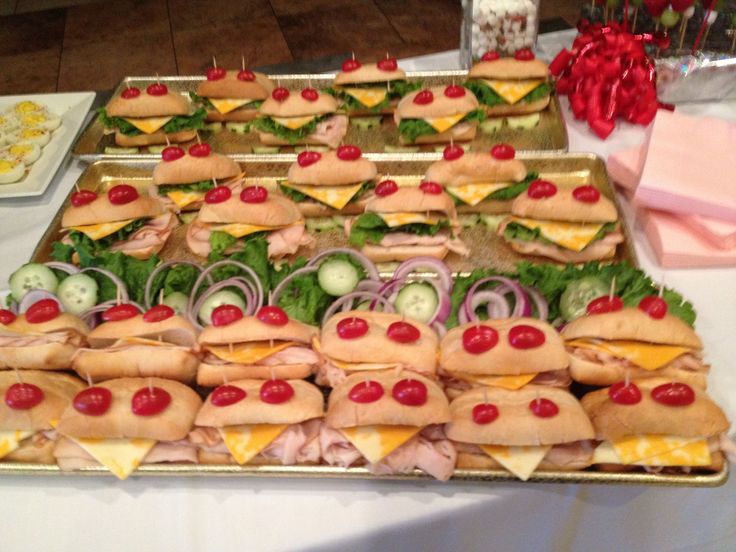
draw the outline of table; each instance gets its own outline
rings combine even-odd
[[[723,550],[736,548],[736,477],[718,489],[621,487],[603,486],[361,481],[134,478],[120,483],[112,477],[98,478],[69,476],[44,478],[10,477],[0,479],[0,515],[5,529],[0,537],[0,551],[27,550],[125,552],[272,550],[316,549],[323,550],[532,550]],[[713,365],[709,390],[731,418],[736,420],[736,373],[729,364],[736,355],[736,290],[736,269],[660,270],[640,230],[635,229],[636,247],[643,269],[681,291],[698,309],[697,328],[704,341],[707,359]],[[44,197],[0,202],[0,282],[6,282],[10,272],[26,261],[46,226],[84,167],[73,161],[62,169]],[[604,157],[619,147],[639,143],[645,138],[642,128],[625,127],[606,142],[599,141],[581,124],[568,119],[571,151],[594,151]],[[458,67],[456,51],[407,60],[402,66],[409,70]],[[556,43],[570,44],[569,32],[540,36],[540,50],[553,49]],[[688,108],[736,119],[736,104]],[[633,224],[631,208],[624,206],[627,219]]]

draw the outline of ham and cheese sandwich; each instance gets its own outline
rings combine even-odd
[[[258,132],[261,143],[267,146],[298,145],[319,145],[337,148],[347,132],[348,124],[347,115],[337,115],[337,100],[331,96],[310,88],[299,91],[290,91],[285,88],[277,87],[259,108],[259,117],[253,121],[253,128]]]
[[[324,414],[324,400],[321,390],[312,384],[301,380],[258,380],[247,379],[232,382],[214,389],[202,406],[195,420],[195,426],[188,439],[197,447],[199,462],[205,464],[290,465],[318,464],[320,460],[320,449],[319,436]]]
[[[127,255],[140,259],[147,259],[161,251],[173,230],[179,223],[175,214],[165,209],[164,205],[158,198],[139,194],[135,188],[126,184],[114,186],[88,203],[81,205],[69,204],[62,217],[61,226],[65,234],[61,242],[70,245],[86,241],[91,251],[120,251]]]
[[[509,318],[467,323],[449,330],[441,341],[439,374],[448,394],[451,398],[472,387],[493,386],[514,390],[529,384],[567,387],[572,382],[568,371],[569,359],[563,341],[557,331],[547,322],[532,318]]]
[[[340,214],[359,214],[363,212],[369,192],[375,185],[377,170],[374,162],[362,156],[360,150],[354,146],[340,146],[338,150],[322,153],[310,151],[300,153],[296,162],[290,166],[286,180],[279,181],[279,188],[285,195],[296,202],[302,214],[306,217],[322,217]]]
[[[24,371],[21,376],[12,371],[1,371],[0,376],[0,394],[4,398],[0,404],[0,459],[4,462],[26,462],[46,464],[55,464],[53,452],[58,436],[54,427],[73,398],[85,386],[80,380],[65,374],[40,371]]]
[[[570,372],[573,379],[584,384],[601,386],[610,385],[627,377],[632,378],[663,377],[684,382],[696,387],[705,388],[709,366],[701,359],[702,342],[690,326],[674,315],[667,314],[659,320],[637,308],[628,307],[617,311],[580,317],[567,324],[561,333],[570,356]]]
[[[511,215],[502,221],[497,231],[512,248],[522,254],[543,256],[564,263],[579,263],[588,261],[610,259],[615,255],[617,245],[624,240],[618,221],[618,214],[613,201],[601,195],[599,189],[588,185],[575,188],[559,188],[549,181],[537,180],[530,184],[526,192],[518,196],[512,203]]]
[[[237,187],[232,189],[222,185],[209,191],[205,198],[205,202],[194,221],[190,224],[186,234],[186,241],[189,248],[193,253],[205,258],[212,253],[221,254],[230,254],[243,248],[245,242],[249,240],[263,238],[268,242],[268,258],[279,258],[294,254],[302,246],[311,246],[314,240],[306,233],[304,219],[295,203],[282,195],[269,192],[261,186],[251,185],[241,189]]]
[[[258,109],[274,88],[274,83],[264,74],[247,70],[235,71],[228,71],[218,68],[214,68],[207,71],[206,80],[199,83],[195,93],[189,93],[193,101],[207,110],[206,121],[211,122],[246,122],[255,119],[258,115]]]
[[[159,378],[122,378],[106,381],[80,391],[63,413],[56,429],[62,437],[53,452],[59,466],[64,471],[103,466],[120,479],[126,479],[140,464],[165,463],[197,463],[197,451],[187,438],[202,402],[196,392],[180,382]]]
[[[162,161],[157,164],[153,172],[153,189],[151,195],[158,195],[168,197],[175,205],[178,211],[189,211],[198,210],[203,205],[205,193],[219,184],[232,186],[235,182],[240,183],[240,178],[244,174],[238,163],[228,157],[218,154],[209,152],[209,146],[203,144],[197,146],[196,155],[185,153],[183,149],[170,147],[162,155]]]
[[[723,412],[702,390],[668,378],[648,378],[619,382],[611,387],[588,393],[581,401],[595,428],[595,437],[600,443],[595,450],[592,463],[604,471],[619,471],[642,470],[658,472],[683,473],[719,471],[723,467],[725,453],[732,460],[736,458],[736,447],[726,434],[730,425]]]
[[[447,399],[439,386],[432,380],[411,372],[371,372],[352,374],[335,388],[329,396],[328,408],[320,438],[323,459],[330,465],[343,467],[364,466],[373,474],[386,475],[412,473],[418,469],[442,481],[452,477],[456,461],[456,450],[444,434],[441,425],[451,420]]]
[[[319,339],[314,341],[314,346],[321,358],[316,380],[317,384],[334,387],[342,382],[353,373],[373,373],[389,371],[396,372],[404,370],[408,373],[415,372],[433,378],[437,371],[438,336],[432,328],[415,320],[407,321],[399,314],[370,311],[346,311],[335,314],[323,325]]]
[[[450,405],[453,420],[444,427],[447,437],[452,440],[458,451],[457,467],[472,469],[506,469],[522,480],[526,480],[536,471],[566,471],[581,470],[591,465],[594,448],[594,431],[590,421],[577,399],[566,390],[545,386],[529,385],[519,390],[510,390],[497,387],[475,388],[465,392],[453,400]]]
[[[468,248],[459,237],[459,225],[453,200],[438,183],[424,182],[419,186],[377,186],[376,193],[366,202],[365,213],[355,218],[346,219],[345,229],[350,245],[357,247],[373,262],[401,261],[418,256],[428,256],[443,260],[450,252],[463,256],[470,254]]]
[[[88,336],[89,347],[78,349],[72,360],[72,368],[85,380],[97,381],[125,377],[160,377],[188,383],[194,380],[199,362],[196,328],[184,317],[176,315],[172,309],[164,304],[156,306],[141,315],[133,305],[122,304],[111,307],[102,316],[105,321],[93,329]]]

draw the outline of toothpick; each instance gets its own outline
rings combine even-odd
[[[609,302],[610,302],[615,294],[616,277],[614,276],[612,279],[609,294]]]
[[[312,86],[311,77],[309,77],[308,80],[308,88],[310,88],[311,90]]]
[[[225,369],[223,372],[223,383],[224,385],[228,385],[229,384],[227,375],[227,371]]]
[[[483,394],[484,404],[488,404],[489,403],[488,398],[488,392],[487,388],[484,388],[483,390]]]
[[[241,66],[243,71],[247,70],[246,69],[245,64],[245,59],[244,54],[241,54]]]
[[[217,65],[215,56],[213,54],[212,58],[213,66],[215,68],[217,68]]]
[[[626,370],[625,375],[625,379],[624,383],[625,383],[624,387],[626,388],[629,386],[630,382],[630,371],[628,370]]]
[[[86,378],[88,386],[88,387],[92,387],[93,386],[93,382],[89,372],[86,372]]]
[[[120,286],[117,286],[116,289],[116,304],[119,305],[121,304],[122,295]]]
[[[453,137],[451,137],[450,144],[451,149],[453,146],[454,148],[454,141]]]
[[[125,83],[127,89],[130,89],[131,87],[130,83],[131,82],[127,81]]]
[[[387,50],[386,54],[386,58],[387,60],[390,59],[389,53]]]
[[[634,10],[634,14],[632,26],[632,34],[636,34],[636,26],[638,15],[639,8],[637,5]]]
[[[168,135],[165,135],[165,136],[167,147],[171,146],[171,143],[169,138]]]
[[[212,179],[215,186],[216,188],[218,185],[217,178],[213,176]]]
[[[161,304],[163,303],[164,295],[164,291],[162,287],[159,293],[159,299],[158,303]]]
[[[80,192],[80,188],[78,183],[76,181],[74,185],[75,186],[76,192]]]
[[[269,290],[268,295],[268,305],[272,305],[272,290]]]
[[[14,368],[15,374],[19,384],[23,384],[24,383],[21,377],[20,372],[15,366]]]
[[[355,60],[356,59],[355,54],[355,53],[353,50],[351,53],[352,60]]]
[[[228,344],[229,352],[232,354],[234,350],[233,347],[233,343],[231,342],[229,343]]]
[[[370,382],[368,374],[366,374],[365,377],[364,381],[366,388],[369,387],[369,382]]]
[[[661,298],[663,297],[664,287],[665,287],[664,282],[664,277],[663,277],[660,283],[659,291],[658,293],[658,297]]]
[[[161,85],[160,84],[160,80],[159,73],[156,73],[156,80],[157,84]]]
[[[160,335],[157,335],[157,341],[162,342],[163,342],[162,335],[158,334]]]
[[[272,338],[270,339],[269,340],[269,345],[272,349],[274,346],[274,339]]]
[[[276,379],[275,374],[275,370],[273,366],[271,366],[270,369],[271,380],[275,380]]]
[[[148,384],[149,394],[151,395],[153,394],[153,390],[152,379],[150,378],[148,378]]]
[[[202,144],[201,143],[200,137],[197,130],[195,134],[196,135],[196,139],[198,144]]]
[[[541,402],[541,399],[539,391],[538,390],[535,392],[536,396],[535,401],[538,407]]]

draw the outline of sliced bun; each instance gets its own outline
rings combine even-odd
[[[518,390],[509,390],[497,387],[480,387],[464,392],[451,402],[452,421],[445,426],[446,436],[455,441],[470,443],[512,446],[528,446],[551,445],[594,439],[594,430],[585,412],[576,398],[566,390],[548,386],[528,385]],[[500,415],[496,420],[487,424],[478,424],[473,421],[472,411],[475,406],[486,402],[496,406]],[[538,398],[552,400],[560,410],[557,415],[546,418],[535,416],[529,408],[530,404]]]
[[[269,146],[284,146],[307,145],[328,145],[321,139],[315,138],[314,135],[310,135],[304,138],[300,139],[293,143],[279,137],[273,134],[264,132],[258,132],[261,144]]]
[[[255,316],[246,316],[231,324],[224,326],[205,326],[198,338],[199,343],[203,345],[214,345],[272,340],[277,341],[291,341],[307,345],[311,345],[313,338],[318,335],[319,328],[305,324],[292,318],[283,326],[270,325],[262,322]]]
[[[515,198],[512,204],[512,214],[517,216],[541,220],[580,222],[593,222],[598,223],[618,221],[618,215],[615,204],[608,198],[602,195],[597,203],[586,203],[573,198],[573,189],[558,187],[557,193],[551,197],[539,199],[535,199],[524,193]]]
[[[337,102],[335,98],[328,94],[320,92],[316,101],[309,101],[304,99],[299,90],[291,90],[288,98],[284,102],[279,102],[269,95],[262,104],[259,110],[260,114],[265,116],[286,117],[292,117],[333,113],[337,110]]]
[[[417,104],[413,102],[414,98],[423,90],[428,90],[426,88],[412,92],[403,97],[397,106],[395,113],[398,119],[417,118],[415,119],[434,118],[451,116],[461,113],[467,113],[479,108],[479,104],[477,99],[469,90],[460,98],[450,98],[444,94],[445,85],[428,87],[435,99],[429,104]]]
[[[188,154],[174,161],[160,161],[153,170],[153,184],[158,185],[165,185],[188,184],[201,181],[215,179],[222,180],[234,177],[240,174],[242,170],[239,164],[230,158],[219,154],[213,153],[205,157],[194,157]]]
[[[363,372],[350,375],[330,392],[327,413],[325,419],[327,425],[335,429],[373,425],[402,425],[422,427],[432,424],[441,424],[450,420],[450,409],[446,398],[441,388],[436,382],[418,374],[397,374],[393,372],[367,373]],[[404,406],[392,397],[392,390],[395,384],[406,379],[413,379],[421,382],[427,387],[427,402],[420,406]],[[366,380],[375,381],[382,385],[385,393],[379,400],[369,403],[359,403],[352,401],[349,397],[350,390],[355,386],[365,382]]]
[[[56,441],[47,439],[38,444],[31,438],[21,442],[16,450],[6,455],[2,459],[3,462],[15,462],[22,463],[45,464],[50,465],[56,463],[54,452]]]
[[[270,365],[260,364],[248,365],[228,363],[224,364],[212,364],[202,361],[197,370],[196,381],[199,386],[206,387],[215,387],[227,381],[242,379],[256,379],[265,380],[270,378],[289,380],[306,378],[315,373],[316,365],[303,363],[297,364],[284,364]]]
[[[582,398],[581,403],[595,427],[596,439],[613,441],[632,435],[646,435],[651,434],[676,436],[686,438],[711,437],[727,431],[730,425],[723,411],[700,389],[694,387],[695,401],[687,406],[668,406],[654,401],[651,396],[651,392],[656,386],[672,383],[672,379],[662,378],[648,378],[644,379],[630,380],[640,389],[642,398],[640,402],[633,405],[621,405],[612,401],[606,388],[589,393]]]
[[[324,413],[324,399],[321,391],[314,385],[302,380],[287,380],[295,392],[292,398],[285,402],[278,404],[266,403],[260,399],[260,390],[265,381],[248,379],[231,382],[227,384],[245,390],[246,398],[229,406],[219,407],[212,404],[211,395],[207,397],[196,417],[195,424],[202,427],[223,427],[247,424],[295,424],[312,419],[322,417]]]
[[[317,162],[303,168],[295,161],[289,168],[287,178],[289,182],[296,184],[325,185],[325,186],[351,184],[375,179],[377,174],[377,168],[374,162],[364,157],[351,161],[345,161],[338,158],[336,151],[329,151],[320,153],[321,157]]]
[[[548,95],[543,98],[529,102],[524,102],[520,101],[514,104],[502,104],[491,106],[483,106],[488,116],[493,117],[510,116],[530,114],[544,110],[549,104],[552,98]]]
[[[506,319],[491,319],[478,324],[470,323],[453,328],[444,337],[440,345],[440,365],[442,370],[453,373],[494,376],[532,374],[567,369],[569,362],[569,357],[565,349],[563,341],[554,327],[544,321],[533,318],[510,318]],[[472,354],[466,351],[463,345],[463,335],[466,330],[479,325],[494,328],[498,333],[498,342],[496,346],[481,354]],[[511,328],[519,325],[526,325],[539,329],[545,336],[545,344],[531,349],[515,349],[509,342],[509,332]]]
[[[67,406],[56,429],[63,435],[74,438],[101,438],[105,439],[142,438],[169,441],[184,439],[192,428],[193,422],[202,402],[194,390],[179,382],[160,378],[121,378],[102,382],[96,385],[109,389],[112,394],[112,402],[110,408],[101,416],[89,416],[82,414],[71,406]],[[171,396],[171,402],[163,412],[152,416],[136,416],[131,409],[131,401],[134,394],[141,389],[146,389],[150,386],[165,389]]]
[[[425,180],[437,182],[445,186],[459,185],[473,183],[520,182],[526,178],[527,170],[523,162],[517,159],[507,160],[497,160],[486,152],[467,152],[458,159],[450,161],[443,159],[432,163],[426,172]]]
[[[399,135],[399,140],[402,145],[423,144],[448,143],[452,141],[460,142],[473,140],[476,135],[478,125],[477,121],[460,123],[441,133],[430,134],[426,135],[418,136],[414,142],[408,141],[403,135]]]
[[[505,80],[546,79],[549,75],[549,70],[547,64],[540,60],[536,59],[525,61],[517,60],[511,57],[507,57],[491,61],[481,61],[472,66],[468,74],[469,78]]]
[[[43,431],[52,429],[50,421],[59,419],[76,394],[84,388],[85,384],[77,378],[65,374],[30,370],[17,374],[13,371],[0,371],[0,396],[4,397],[9,387],[18,383],[37,385],[45,395],[42,402],[30,409],[19,410],[8,407],[5,400],[0,401],[0,431]]]
[[[297,205],[303,216],[307,218],[326,217],[337,215],[358,215],[364,212],[367,201],[366,194],[364,194],[356,201],[352,201],[340,210],[334,209],[331,207],[310,198],[306,200],[297,202]]]
[[[150,134],[142,134],[131,136],[118,132],[115,133],[115,139],[116,145],[123,147],[135,147],[166,144],[167,141],[173,144],[178,144],[188,142],[195,139],[197,135],[197,130],[182,130],[174,133],[166,133],[162,131],[158,131]]]
[[[239,70],[227,71],[225,78],[217,80],[204,80],[199,83],[196,90],[196,94],[203,97],[212,98],[246,98],[252,100],[265,100],[269,95],[275,86],[272,80],[262,73],[254,72],[256,79],[253,81],[242,81],[236,78]]]
[[[623,236],[619,233],[620,239],[615,243],[610,243],[599,240],[592,243],[579,252],[560,247],[554,244],[549,244],[536,241],[514,240],[505,240],[512,249],[524,255],[535,255],[548,258],[563,263],[574,263],[576,264],[591,261],[611,259],[615,256],[616,248],[616,243],[623,242]]]
[[[80,345],[72,343],[62,343],[52,342],[46,344],[30,346],[10,346],[0,347],[0,369],[43,370],[68,370],[71,366],[73,357]]]
[[[69,331],[85,337],[90,331],[85,322],[78,317],[69,313],[63,312],[51,320],[40,323],[29,323],[26,319],[25,314],[21,314],[10,324],[3,329],[13,333],[36,334],[45,334],[55,332],[64,332]]]
[[[240,190],[233,190],[233,194],[228,200],[221,203],[213,204],[205,203],[200,210],[197,221],[205,223],[243,223],[262,226],[277,227],[290,225],[303,219],[295,203],[290,199],[280,194],[270,192],[267,199],[264,203],[248,203],[241,201],[239,196]]]
[[[402,186],[394,193],[384,197],[372,195],[366,204],[366,212],[386,213],[407,212],[415,212],[419,213],[432,212],[444,213],[451,221],[452,226],[456,223],[456,212],[454,203],[450,195],[445,192],[438,194],[426,193],[417,186]]]
[[[676,345],[698,349],[702,349],[702,342],[692,328],[679,318],[670,314],[659,320],[651,317],[640,309],[632,307],[627,307],[619,311],[580,317],[572,321],[563,328],[561,335],[566,340],[589,337],[612,340],[632,340],[652,343]]]
[[[194,380],[200,360],[192,351],[179,347],[135,345],[130,345],[114,350],[100,349],[80,349],[72,360],[72,368],[84,379],[90,378],[94,382],[116,378],[127,377],[138,377],[142,378],[159,377],[189,383]]]
[[[142,118],[181,115],[188,115],[190,111],[190,104],[186,97],[180,94],[172,92],[159,96],[154,96],[149,94],[143,89],[140,95],[135,98],[130,99],[126,99],[121,96],[115,96],[108,103],[106,108],[107,114],[111,117],[136,118]]]
[[[366,244],[361,248],[361,252],[369,258],[372,262],[377,263],[407,260],[419,256],[427,256],[442,260],[446,257],[449,252],[449,248],[447,244],[435,245],[415,245],[393,246],[387,247],[371,244]]]
[[[121,205],[117,205],[110,202],[107,193],[102,193],[91,203],[78,207],[69,205],[64,212],[61,223],[64,228],[109,222],[113,222],[146,217],[152,218],[165,213],[166,209],[159,199],[142,193],[136,200]]]
[[[197,330],[186,318],[176,315],[158,322],[145,322],[142,314],[140,314],[129,319],[118,321],[104,322],[91,331],[88,337],[88,341],[93,348],[101,348],[110,346],[119,339],[125,337],[137,337],[153,339],[176,345],[190,347],[197,343]]]
[[[258,108],[248,108],[242,107],[224,114],[223,114],[216,110],[207,110],[206,120],[209,122],[246,122],[254,120],[258,117]]]
[[[386,71],[378,68],[377,63],[370,63],[362,65],[356,70],[348,72],[340,71],[336,76],[333,84],[337,86],[364,83],[383,83],[395,80],[403,80],[407,77],[405,71],[399,68],[393,71]]]

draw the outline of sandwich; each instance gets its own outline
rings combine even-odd
[[[175,205],[178,211],[190,211],[197,210],[202,206],[205,193],[219,184],[231,185],[235,182],[240,182],[243,172],[238,163],[228,157],[211,152],[209,144],[200,144],[190,147],[189,152],[185,153],[183,149],[173,146],[165,149],[162,155],[162,161],[157,164],[153,172],[153,182],[154,189],[152,195],[158,195],[168,197]]]
[[[196,92],[190,93],[192,101],[206,110],[206,121],[211,122],[246,122],[255,119],[258,115],[258,109],[274,88],[273,82],[264,74],[247,70],[234,71],[227,71],[221,68],[214,67],[207,71],[206,80],[200,82],[197,87]]]
[[[209,191],[205,197],[205,201],[196,218],[189,226],[186,236],[187,245],[192,252],[202,257],[227,255],[242,249],[247,241],[263,239],[268,242],[268,258],[279,258],[293,254],[302,246],[310,246],[314,241],[305,231],[304,219],[295,203],[282,195],[269,193],[266,189],[255,184],[241,189],[237,187],[232,190],[226,186],[219,186]]]
[[[5,323],[0,324],[0,369],[45,370],[66,370],[71,367],[72,357],[79,348],[85,345],[89,329],[81,319],[71,314],[61,312],[59,304],[56,300],[49,298],[38,301],[30,306],[26,312],[17,316],[7,311],[3,311]]]
[[[360,148],[353,146],[340,146],[337,150],[323,153],[312,151],[301,152],[294,163],[290,166],[286,180],[279,181],[279,187],[282,193],[297,203],[299,209],[305,217],[322,217],[340,214],[359,214],[363,212],[369,191],[374,188],[377,169],[374,162],[361,156]]]
[[[478,123],[485,118],[485,112],[479,108],[478,100],[462,86],[451,85],[446,87],[436,86],[409,93],[399,103],[394,113],[394,119],[397,125],[401,144],[419,144],[448,143],[452,141],[469,141],[475,139]]]
[[[730,425],[722,410],[701,390],[671,379],[657,377],[618,382],[611,387],[597,390],[585,395],[581,401],[595,428],[595,439],[599,441],[592,461],[602,471],[626,471],[645,470],[649,472],[686,473],[719,471],[724,465],[724,453],[733,456],[734,446],[726,435]]]
[[[594,448],[594,430],[588,417],[577,399],[566,390],[545,386],[530,385],[518,390],[510,390],[497,387],[480,387],[465,391],[450,403],[452,419],[445,427],[445,432],[458,451],[457,467],[469,469],[506,469],[522,480],[527,480],[536,471],[576,471],[591,466]]]
[[[624,240],[618,221],[618,214],[614,203],[593,186],[580,186],[574,189],[559,188],[549,181],[537,180],[531,183],[526,193],[520,195],[512,202],[511,215],[503,220],[496,231],[514,250],[522,254],[543,256],[560,262],[579,263],[613,258],[617,245]]]
[[[267,306],[253,316],[243,316],[241,311],[233,317],[221,316],[217,309],[238,309],[234,306],[228,305],[214,309],[212,317],[213,324],[204,328],[199,336],[198,341],[204,355],[197,374],[197,384],[206,387],[213,387],[228,381],[243,379],[303,379],[315,373],[320,359],[311,347],[312,340],[317,336],[319,329],[290,318],[279,307]],[[279,324],[273,324],[273,316],[279,316]]]
[[[335,387],[353,373],[366,372],[372,374],[383,371],[418,373],[434,379],[437,369],[438,338],[432,327],[414,320],[408,322],[399,314],[374,311],[346,311],[335,314],[323,324],[319,339],[314,341],[314,346],[321,359],[316,381],[320,385]]]
[[[565,326],[561,333],[570,356],[570,374],[574,381],[590,385],[607,386],[627,378],[637,379],[653,377],[669,378],[687,383],[692,386],[705,389],[709,367],[702,359],[702,342],[690,326],[674,315],[668,314],[658,320],[638,308],[627,307],[617,311],[585,316],[575,319]]]
[[[196,328],[186,318],[176,315],[171,307],[157,304],[142,315],[135,306],[130,304],[119,304],[111,307],[102,313],[103,322],[92,330],[87,337],[90,347],[80,348],[72,358],[72,368],[86,381],[97,381],[125,377],[160,377],[189,383],[193,381],[199,364]]]
[[[320,437],[323,458],[329,465],[345,467],[363,466],[376,475],[387,475],[411,473],[418,469],[439,480],[448,480],[455,470],[456,450],[443,434],[442,425],[451,419],[447,399],[438,383],[417,374],[390,372],[353,373],[330,392],[327,412]]]
[[[269,380],[245,379],[218,386],[206,399],[195,419],[195,426],[188,439],[197,447],[199,462],[203,464],[292,465],[318,464],[320,460],[319,434],[324,412],[324,399],[321,391],[314,385],[305,381],[273,379]]]
[[[424,182],[419,186],[378,186],[373,196],[366,201],[365,213],[355,218],[345,220],[345,229],[350,245],[357,247],[374,262],[401,261],[417,256],[428,256],[443,260],[450,251],[462,256],[469,255],[468,249],[459,237],[459,226],[454,202],[438,183]]]
[[[145,91],[132,87],[127,88],[119,95],[112,98],[104,108],[99,108],[100,119],[105,128],[115,133],[115,143],[122,147],[133,147],[186,142],[195,138],[197,130],[203,128],[206,115],[206,110],[201,108],[192,112],[190,104],[184,96],[169,91],[165,84],[155,83],[148,86]]]
[[[535,57],[526,49],[524,59],[512,58],[501,58],[491,54],[485,56],[470,69],[465,87],[473,93],[490,117],[522,115],[540,112],[548,106],[553,87],[549,79],[548,65]]]
[[[202,402],[196,392],[180,382],[159,378],[121,378],[106,381],[80,391],[62,414],[56,429],[62,437],[55,447],[54,454],[58,465],[64,471],[104,467],[121,480],[126,478],[142,464],[169,463],[197,463],[197,451],[187,438]]]
[[[514,158],[514,149],[510,146],[501,143],[488,152],[464,152],[461,147],[448,146],[445,151],[444,158],[431,164],[425,175],[425,180],[439,183],[454,200],[458,213],[483,213],[487,214],[506,213],[510,211],[512,200],[527,190],[530,184],[536,177],[536,173],[528,173],[523,162]]]
[[[0,459],[4,462],[25,462],[41,464],[56,464],[53,452],[58,436],[54,426],[74,397],[84,386],[81,381],[71,376],[59,373],[30,370],[24,372],[21,376],[12,371],[0,371],[0,393],[4,399],[0,403]]]
[[[258,131],[261,143],[267,146],[298,145],[323,145],[334,149],[341,143],[347,131],[348,119],[346,115],[337,115],[337,101],[331,96],[308,87],[300,92],[277,86],[259,108],[259,117],[253,121],[253,128]]]
[[[532,318],[507,318],[468,323],[451,329],[442,339],[440,346],[440,363],[439,372],[447,393],[452,397],[471,387],[491,386],[514,390],[529,384],[567,387],[572,382],[568,371],[569,359],[563,341],[553,326],[544,321]]]
[[[109,189],[106,193],[99,195],[87,190],[73,195],[71,203],[64,212],[61,223],[62,230],[65,234],[61,241],[64,245],[81,246],[93,254],[110,251],[120,251],[125,254],[138,259],[147,259],[161,251],[173,230],[179,223],[174,213],[165,209],[164,205],[158,198],[139,194],[135,187],[125,184],[119,184]]]
[[[386,58],[375,63],[361,64],[358,60],[352,59],[346,60],[342,66],[342,70],[338,72],[331,87],[325,91],[341,100],[341,108],[351,116],[391,115],[399,100],[408,93],[421,87],[421,83],[409,83],[406,79],[406,73],[398,67],[396,59],[392,58]]]

